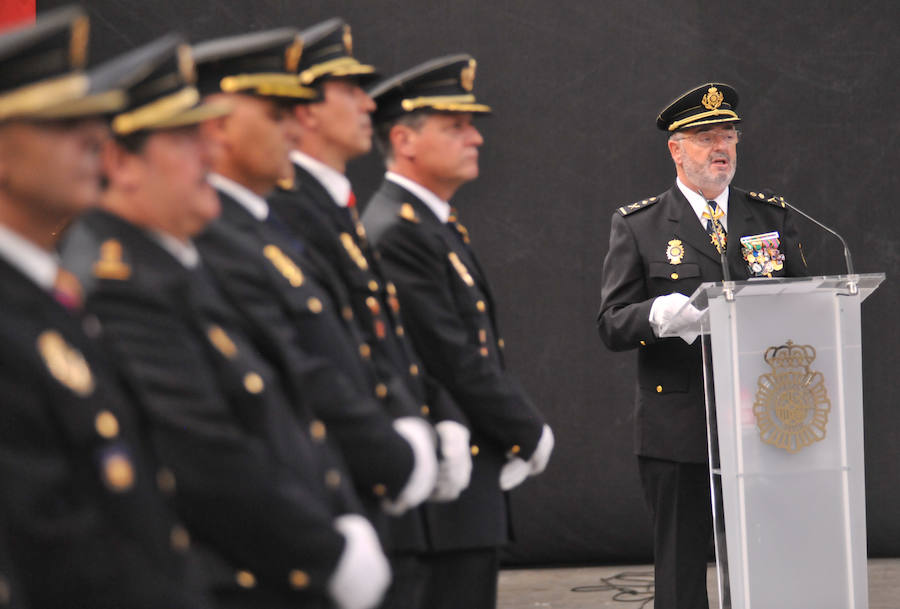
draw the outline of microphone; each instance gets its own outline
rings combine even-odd
[[[720,263],[722,270],[723,278],[723,282],[732,282],[726,258],[726,247],[717,248],[720,255]],[[724,234],[724,231],[720,223],[708,203],[707,204],[707,209],[714,227],[716,233],[717,241],[720,235]],[[708,201],[707,196],[706,198],[702,191],[698,186],[698,192],[704,199]]]
[[[763,194],[768,202],[778,203],[796,212],[839,239],[844,248],[844,256],[848,275],[855,275],[852,259],[846,240],[834,230],[812,217],[795,206],[789,203],[782,196],[776,197],[772,190],[763,190]]]

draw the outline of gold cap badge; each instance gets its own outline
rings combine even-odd
[[[463,89],[469,92],[473,90],[477,64],[475,59],[470,59],[468,65],[464,68],[462,70],[460,74],[460,83]]]
[[[353,47],[353,40],[350,25],[346,24],[344,26],[343,39],[343,43],[346,50],[347,55],[352,55]]]
[[[703,97],[701,102],[703,106],[709,110],[715,110],[720,107],[724,99],[724,95],[715,87],[710,87],[707,92]]]
[[[87,50],[90,28],[89,18],[86,16],[80,16],[73,22],[71,31],[70,44],[70,61],[73,67],[78,68],[84,68],[87,58]]]
[[[195,64],[190,46],[186,44],[180,44],[177,49],[177,60],[179,72],[186,83],[191,84],[195,82],[197,77]]]
[[[292,44],[285,50],[285,61],[286,71],[290,73],[296,72],[298,69],[300,60],[302,56],[304,43],[301,37],[297,36]]]

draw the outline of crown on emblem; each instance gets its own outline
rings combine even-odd
[[[770,347],[766,350],[764,357],[765,361],[774,369],[783,368],[808,368],[816,358],[816,351],[811,345],[796,345],[790,340],[783,345]]]

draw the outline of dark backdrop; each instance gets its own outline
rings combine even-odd
[[[900,41],[895,0],[868,2],[758,0],[752,3],[580,0],[216,0],[84,0],[93,21],[92,54],[99,60],[177,28],[195,40],[290,24],[303,27],[332,16],[344,16],[354,27],[356,55],[390,74],[435,56],[464,51],[479,59],[476,94],[495,108],[494,116],[483,120],[483,177],[460,191],[455,200],[496,289],[510,362],[556,430],[557,449],[547,473],[512,493],[520,539],[507,561],[524,564],[648,561],[651,549],[648,516],[642,504],[631,440],[634,353],[612,354],[601,345],[595,330],[602,260],[607,249],[610,213],[619,205],[663,192],[675,179],[662,134],[654,129],[658,109],[684,90],[712,79],[730,83],[740,92],[744,134],[735,184],[752,190],[770,187],[846,234],[861,272],[886,271],[889,279],[863,306],[868,536],[870,556],[900,556],[899,415],[897,398],[897,265],[900,260],[900,216],[894,200],[900,184],[900,123],[897,112]],[[833,273],[842,272],[840,248],[831,238],[812,237],[806,245],[810,261]],[[374,154],[350,167],[360,200],[365,201],[380,179],[381,167]],[[57,0],[38,0],[39,12],[64,3]]]

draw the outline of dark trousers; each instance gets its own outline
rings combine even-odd
[[[441,552],[427,555],[424,559],[429,567],[429,582],[426,591],[424,609],[492,609],[496,608],[498,574],[499,570],[499,553],[497,548]]]
[[[706,580],[707,566],[712,529],[712,516],[709,485],[709,472],[707,464],[681,463],[638,456],[640,472],[645,499],[653,518],[655,589],[654,609],[709,609]]]
[[[425,594],[429,578],[429,568],[420,555],[412,554],[391,555],[390,559],[392,574],[391,584],[379,609],[426,609]]]

